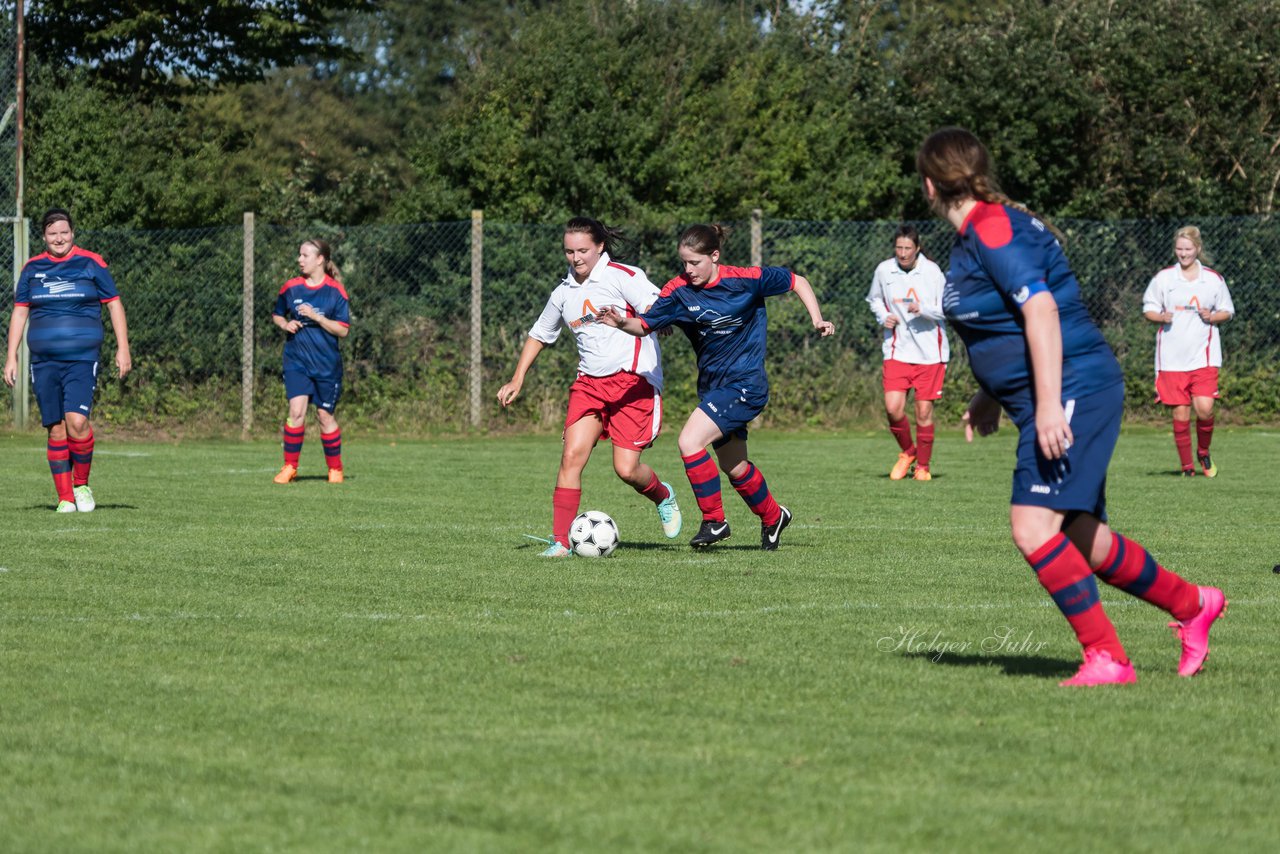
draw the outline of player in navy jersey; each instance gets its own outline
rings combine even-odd
[[[1082,303],[1078,284],[1054,232],[1040,219],[1003,195],[996,184],[985,147],[967,129],[945,127],[926,138],[916,157],[929,204],[957,228],[943,300],[945,314],[965,343],[979,387],[964,416],[967,439],[996,431],[1002,407],[1020,430],[1010,512],[1013,540],[1075,632],[1083,648],[1084,664],[1063,686],[1082,686],[1135,682],[1137,676],[1100,601],[1095,576],[1170,613],[1182,646],[1179,675],[1194,676],[1207,657],[1209,628],[1227,607],[1221,589],[1193,585],[1160,566],[1139,544],[1111,530],[1106,523],[1105,475],[1119,432],[1125,392],[1119,364]]]
[[[812,287],[805,278],[781,267],[742,268],[719,264],[725,230],[720,225],[695,225],[685,230],[677,246],[685,273],[665,284],[656,303],[637,317],[626,317],[612,308],[601,311],[597,318],[638,337],[674,325],[683,329],[693,346],[699,370],[698,389],[700,402],[681,431],[677,442],[704,521],[689,545],[700,549],[729,538],[730,530],[723,507],[719,474],[706,449],[711,444],[719,464],[740,496],[761,520],[761,548],[774,551],[793,514],[774,499],[762,474],[747,457],[748,424],[762,411],[768,400],[769,386],[765,366],[767,319],[765,298],[794,291],[805,306],[815,329],[824,337],[834,334],[834,325],[824,319]]]
[[[103,258],[74,245],[73,221],[65,209],[50,209],[42,219],[42,228],[46,251],[29,259],[21,272],[15,290],[15,301],[10,323],[4,377],[10,387],[17,382],[17,352],[28,320],[27,339],[31,357],[31,377],[43,423],[48,431],[47,457],[58,497],[57,512],[91,512],[97,504],[88,484],[95,440],[90,418],[98,374],[99,356],[104,333],[100,310],[107,306],[117,344],[115,360],[121,379],[132,369],[125,312],[113,278]]]
[[[675,538],[682,529],[682,517],[672,487],[640,460],[641,452],[656,440],[662,425],[662,374],[660,350],[653,335],[637,340],[595,321],[595,312],[604,305],[620,307],[629,314],[646,309],[659,293],[642,269],[619,263],[610,257],[624,236],[617,230],[589,217],[574,217],[564,226],[563,249],[568,268],[528,335],[510,381],[497,392],[498,400],[505,408],[520,394],[526,374],[543,348],[556,342],[563,327],[573,334],[579,355],[578,375],[569,390],[569,402],[564,424],[562,455],[553,496],[553,537],[541,557],[560,558],[571,556],[568,534],[580,507],[582,473],[598,440],[611,441],[614,470],[618,477],[654,504],[666,537]]]
[[[339,270],[331,259],[332,251],[327,241],[309,240],[300,245],[298,260],[301,275],[286,282],[279,292],[272,315],[273,322],[288,335],[284,348],[282,373],[288,402],[288,414],[283,430],[284,465],[273,481],[282,485],[296,479],[305,430],[305,417],[309,404],[314,404],[330,483],[343,483],[344,475],[341,454],[341,429],[334,415],[341,391],[343,363],[338,341],[349,334],[351,318],[347,293],[339,279]]]

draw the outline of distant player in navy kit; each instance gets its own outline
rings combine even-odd
[[[774,499],[762,474],[747,457],[748,424],[763,410],[768,400],[769,385],[765,368],[767,317],[765,298],[794,291],[807,310],[814,328],[824,337],[834,334],[834,325],[824,319],[812,287],[805,278],[781,267],[742,268],[719,264],[725,230],[720,225],[695,225],[685,230],[677,246],[685,272],[665,285],[656,303],[637,317],[626,317],[611,308],[598,314],[600,320],[639,337],[675,324],[685,331],[697,355],[699,404],[682,429],[677,442],[704,522],[689,544],[700,549],[729,538],[731,531],[724,512],[718,471],[705,447],[710,444],[732,485],[761,522],[761,548],[774,551],[793,514]]]
[[[347,293],[339,280],[340,272],[331,259],[332,250],[326,241],[309,240],[300,245],[298,260],[301,275],[286,282],[279,292],[272,316],[272,321],[288,335],[284,348],[283,377],[288,403],[288,414],[283,430],[284,465],[273,481],[284,485],[296,479],[305,430],[305,417],[309,403],[315,405],[330,483],[343,483],[344,475],[341,454],[341,429],[334,415],[341,391],[343,364],[338,342],[349,334],[351,320]]]
[[[46,251],[30,259],[23,268],[15,289],[15,302],[10,324],[4,378],[11,387],[17,382],[17,353],[26,324],[30,321],[27,339],[31,356],[31,378],[44,426],[48,429],[47,457],[58,497],[57,512],[91,512],[97,505],[88,484],[95,440],[90,420],[97,378],[100,350],[104,335],[100,309],[106,304],[117,343],[116,363],[121,379],[132,369],[125,312],[113,278],[103,258],[74,245],[73,221],[65,209],[50,209],[41,220]]]
[[[1221,589],[1193,585],[1160,566],[1141,545],[1111,530],[1106,523],[1105,486],[1107,467],[1119,434],[1125,388],[1117,360],[1081,301],[1079,285],[1054,234],[1041,220],[1003,195],[996,184],[986,149],[967,129],[945,128],[927,137],[917,155],[917,165],[930,205],[957,228],[943,304],[947,317],[966,344],[973,373],[981,388],[964,413],[967,439],[996,431],[1002,407],[1020,430],[1010,515],[1013,540],[1071,626],[1083,648],[1084,663],[1064,687],[1135,682],[1137,676],[1100,601],[1095,576],[1172,614],[1182,648],[1179,675],[1194,676],[1208,655],[1208,631],[1227,606]]]

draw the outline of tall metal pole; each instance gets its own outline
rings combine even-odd
[[[29,254],[29,225],[24,216],[24,146],[25,124],[25,17],[24,0],[16,0],[16,26],[17,34],[16,57],[16,130],[15,153],[14,283]],[[29,420],[30,404],[30,384],[27,378],[30,357],[24,329],[21,343],[18,349],[18,380],[14,386],[13,407],[15,426],[19,429],[26,429]]]

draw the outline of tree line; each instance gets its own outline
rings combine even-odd
[[[352,225],[464,219],[474,207],[501,222],[547,222],[585,212],[654,235],[691,220],[744,218],[756,207],[773,219],[826,220],[925,218],[912,158],[919,139],[941,124],[968,125],[990,144],[1007,192],[1047,216],[1084,218],[1175,218],[1272,213],[1280,183],[1280,8],[1273,0],[958,0],[950,3],[870,0],[482,0],[269,0],[241,4],[196,0],[31,0],[27,4],[27,210],[69,205],[81,227],[184,228],[237,223],[245,209],[285,226]]]

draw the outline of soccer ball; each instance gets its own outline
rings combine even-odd
[[[607,557],[613,553],[619,543],[619,533],[616,523],[606,514],[600,511],[591,510],[580,514],[572,522],[569,531],[569,543],[574,552],[580,557]]]

